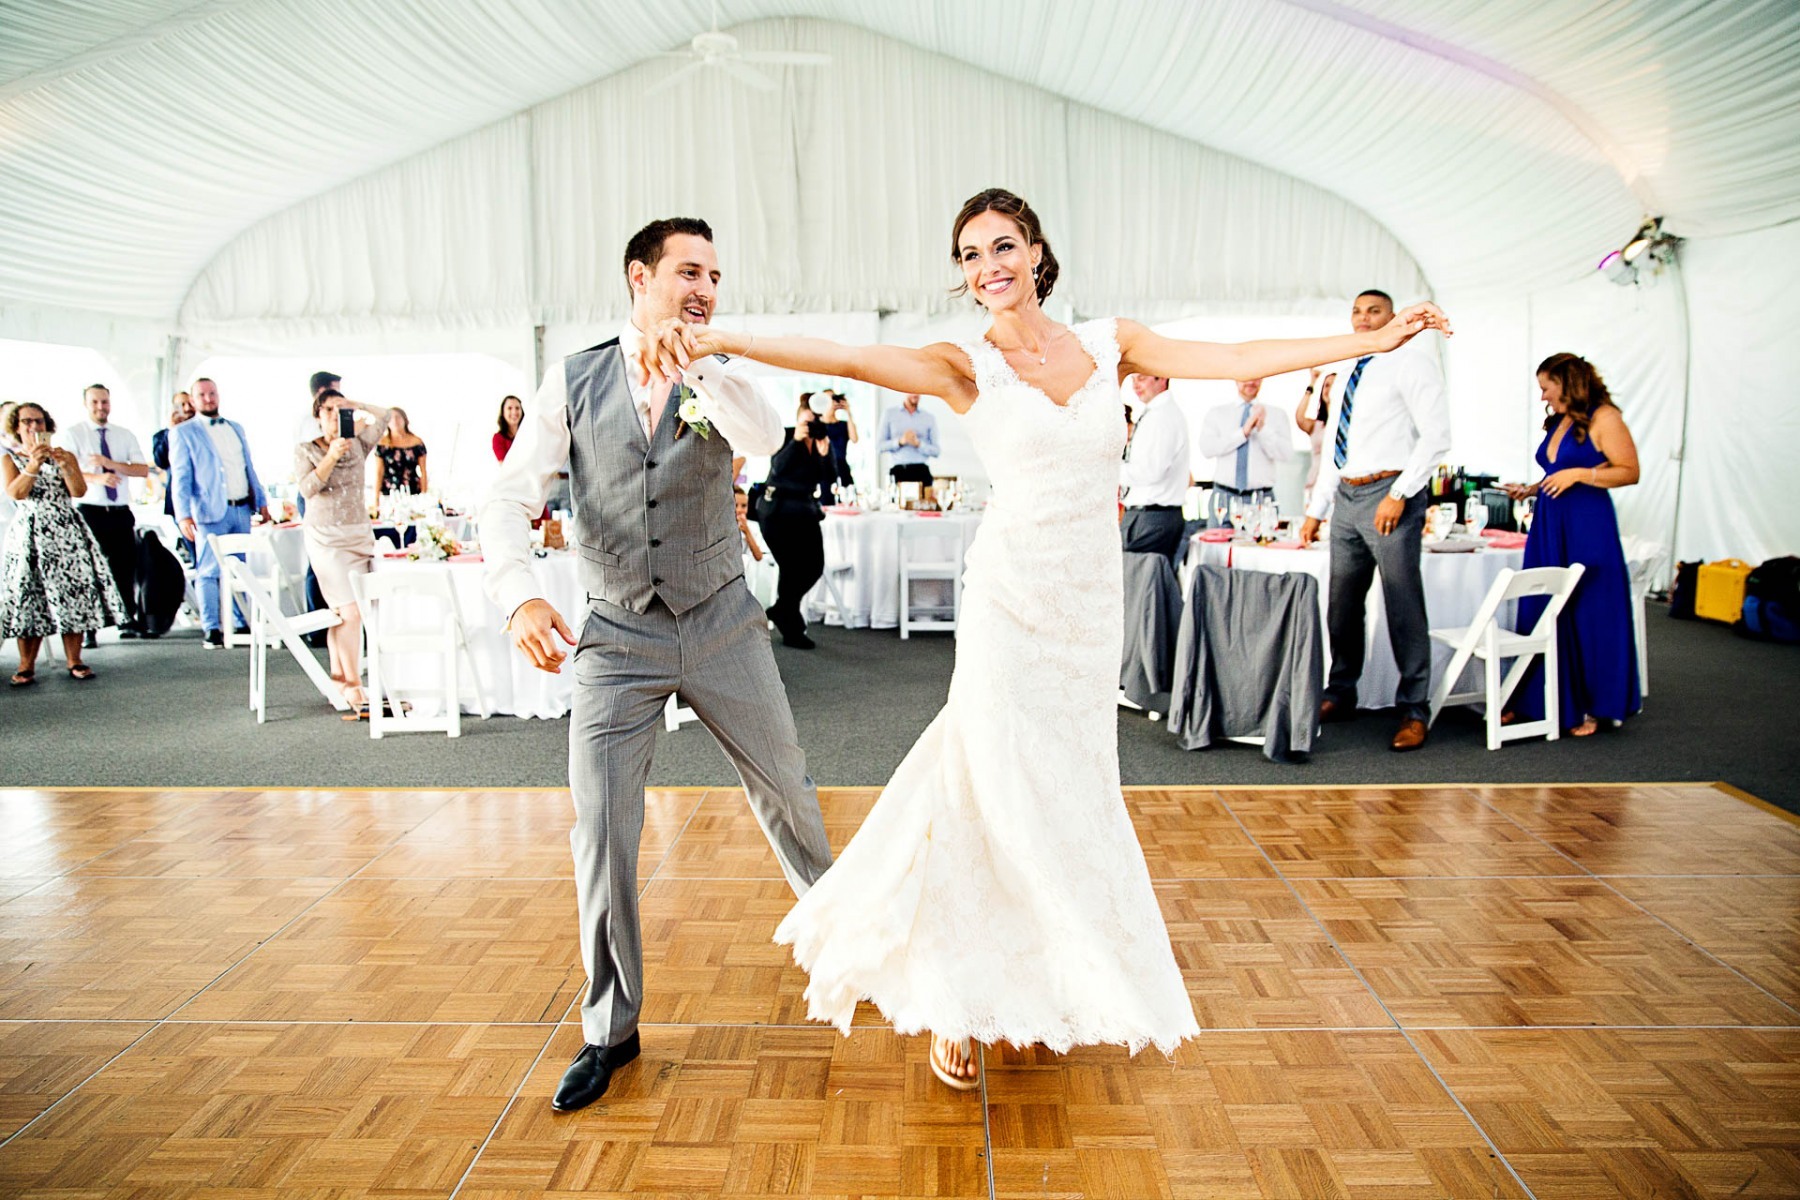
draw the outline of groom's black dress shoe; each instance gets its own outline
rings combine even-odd
[[[598,1099],[606,1092],[613,1072],[636,1059],[640,1052],[639,1035],[634,1031],[626,1041],[611,1047],[585,1045],[565,1071],[552,1101],[552,1109],[561,1112],[578,1110]]]

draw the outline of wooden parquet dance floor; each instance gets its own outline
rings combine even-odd
[[[56,1198],[641,1197],[1570,1197],[1800,1197],[1800,825],[1718,787],[1640,786],[1291,790],[1132,789],[1127,796],[1204,1033],[1170,1061],[1153,1051],[987,1049],[983,1090],[956,1095],[930,1076],[924,1039],[896,1037],[867,1006],[849,1038],[804,1021],[803,977],[769,938],[792,898],[737,791],[651,792],[640,860],[647,977],[643,1055],[590,1110],[555,1115],[547,1100],[581,1037],[573,1008],[580,983],[564,792],[0,791],[0,1195]],[[821,794],[834,846],[847,840],[875,798],[865,788]]]

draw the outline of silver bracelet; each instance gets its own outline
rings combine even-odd
[[[756,339],[756,335],[752,334],[744,352],[739,356],[744,357],[748,357]]]

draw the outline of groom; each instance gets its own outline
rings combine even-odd
[[[570,780],[576,817],[572,835],[582,956],[589,980],[581,1008],[585,1045],[565,1072],[551,1105],[558,1111],[577,1110],[603,1095],[613,1072],[638,1056],[643,980],[636,867],[652,749],[666,700],[678,693],[731,758],[791,887],[802,895],[831,863],[821,816],[768,640],[764,614],[743,580],[733,489],[732,456],[772,454],[785,434],[776,414],[722,356],[695,363],[673,389],[653,389],[631,362],[644,329],[673,318],[705,324],[714,310],[719,273],[709,225],[693,218],[654,221],[632,237],[623,256],[632,314],[616,338],[571,356],[547,374],[479,514],[489,595],[508,618],[514,644],[540,669],[556,673],[573,645],[575,682],[570,728]],[[589,603],[577,634],[543,597],[531,569],[529,526],[566,459],[575,506],[575,537]]]

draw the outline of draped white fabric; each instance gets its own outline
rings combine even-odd
[[[1335,195],[1246,162],[857,29],[804,21],[763,25],[743,34],[747,42],[825,49],[834,57],[830,71],[796,73],[793,86],[773,95],[753,91],[711,72],[670,95],[645,96],[664,65],[638,66],[262,221],[230,244],[197,280],[182,316],[190,335],[205,337],[238,323],[287,319],[300,329],[325,321],[401,318],[428,324],[513,313],[531,323],[582,323],[621,317],[628,305],[621,260],[624,236],[651,217],[681,211],[705,215],[717,230],[727,312],[890,311],[936,314],[968,307],[949,290],[960,278],[949,257],[950,217],[979,188],[1004,180],[1034,201],[1065,266],[1055,299],[1081,312],[1163,317],[1219,307],[1341,299],[1374,282],[1410,297],[1426,289],[1419,270],[1393,235]]]
[[[1680,546],[1683,557],[1713,559],[1736,556],[1755,563],[1774,555],[1800,554],[1800,473],[1794,466],[1795,447],[1800,445],[1800,295],[1794,288],[1791,267],[1800,261],[1800,221],[1773,229],[1726,238],[1696,240],[1683,249],[1692,324],[1691,397],[1687,427],[1687,453],[1680,504]]]
[[[186,310],[191,333],[219,338],[274,327],[287,337],[309,333],[357,331],[382,322],[455,327],[534,323],[529,288],[531,258],[528,176],[528,118],[514,117],[308,201],[254,226],[230,242],[193,285]]]
[[[884,0],[725,0],[720,19],[759,45],[773,36],[836,40],[815,21],[757,26],[768,17],[806,17],[858,28],[1271,167],[1339,194],[1397,233],[1437,289],[1519,288],[1575,278],[1653,206],[1682,234],[1749,230],[1800,216],[1800,109],[1791,100],[1800,50],[1800,9],[1787,0],[1633,0],[1578,7],[1478,0],[1070,0],[889,3]],[[704,0],[388,0],[293,0],[280,4],[133,0],[96,7],[65,0],[10,0],[0,55],[0,302],[171,319],[197,273],[232,236],[273,213],[683,44],[710,16]],[[802,113],[806,88],[849,91],[848,118],[865,95],[903,86],[921,107],[952,110],[933,74],[898,80],[889,60],[783,73]],[[869,185],[888,197],[948,172],[943,160],[971,146],[1022,190],[1042,180],[998,151],[1019,128],[959,107],[969,137],[907,163],[908,176]],[[813,176],[863,177],[902,128],[846,122],[850,158],[807,164]],[[743,149],[736,185],[766,194],[787,163]],[[744,123],[755,99],[741,88],[704,112],[709,122]],[[672,177],[685,139],[656,122],[669,152],[638,165]],[[1105,222],[1078,208],[1061,214],[1064,229]],[[820,295],[812,309],[847,303]]]

